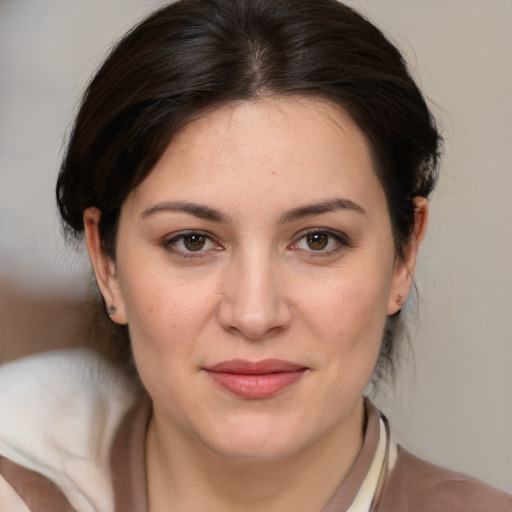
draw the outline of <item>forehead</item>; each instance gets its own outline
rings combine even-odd
[[[367,138],[343,110],[329,102],[318,98],[289,97],[285,98],[267,98],[230,104],[207,113],[187,125],[176,135],[148,178],[133,192],[130,201],[140,203],[173,199],[188,200],[191,193],[196,201],[221,201],[224,206],[242,207],[247,198],[258,196],[260,203],[269,203],[273,195],[283,203],[305,202],[323,199],[327,195],[338,194],[362,201],[372,196],[383,196],[383,191],[373,169],[373,163]]]

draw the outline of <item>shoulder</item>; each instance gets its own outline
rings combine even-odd
[[[119,370],[90,350],[74,349],[40,354],[4,364],[0,369],[0,455],[18,465],[41,475],[55,484],[76,508],[82,511],[103,511],[111,509],[112,495],[110,475],[110,450],[114,435],[123,416],[136,397],[135,389]]]
[[[388,477],[383,493],[379,512],[399,512],[403,511],[432,512],[512,512],[512,496],[504,492],[491,487],[480,481],[464,474],[451,471],[429,463],[418,458],[399,447],[396,463]]]
[[[71,505],[59,488],[52,482],[40,474],[23,467],[1,456],[0,457],[0,503],[2,506],[2,512],[29,512],[32,510],[39,512],[78,512]]]
[[[10,512],[31,512],[27,504],[1,474],[0,475],[0,505],[5,508],[0,509]],[[2,459],[0,456],[0,463]]]

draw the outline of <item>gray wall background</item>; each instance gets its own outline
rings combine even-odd
[[[416,279],[421,298],[416,313],[414,304],[407,304],[412,349],[405,357],[397,384],[380,390],[376,401],[389,414],[399,440],[418,454],[440,464],[470,473],[512,493],[512,56],[512,2],[508,0],[352,0],[347,2],[369,16],[401,47],[436,114],[446,140],[446,151],[440,184],[431,202],[432,216]],[[84,311],[89,279],[87,262],[82,253],[65,246],[59,231],[52,190],[63,151],[64,134],[68,131],[83,87],[111,44],[141,16],[164,2],[151,0],[0,0],[0,361],[7,361],[29,353],[84,343],[87,321]]]

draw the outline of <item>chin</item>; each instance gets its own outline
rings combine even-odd
[[[261,438],[253,439],[232,439],[230,443],[221,441],[219,442],[212,441],[207,443],[208,448],[219,457],[234,461],[252,461],[269,462],[285,460],[291,457],[301,450],[297,443],[286,442],[278,443],[274,442],[268,443],[268,439],[262,440]]]
[[[205,446],[217,455],[224,458],[233,460],[270,461],[283,460],[293,456],[312,441],[313,433],[309,433],[293,424],[277,420],[275,417],[257,418],[251,417],[234,420],[215,429],[210,429],[206,432],[199,434]]]

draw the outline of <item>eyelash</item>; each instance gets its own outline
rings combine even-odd
[[[163,241],[163,247],[174,255],[184,259],[205,258],[208,252],[212,251],[212,249],[202,250],[202,248],[196,251],[194,251],[183,249],[178,249],[174,246],[180,242],[184,242],[187,237],[197,236],[203,238],[206,244],[210,243],[216,245],[214,252],[223,249],[208,232],[194,230],[196,231],[192,231],[182,232],[175,235],[170,238]]]
[[[299,238],[289,246],[291,250],[300,251],[306,253],[308,258],[316,258],[329,257],[350,246],[348,237],[341,233],[332,231],[328,229],[314,228],[301,234]],[[328,249],[302,249],[297,246],[303,240],[312,235],[323,235],[328,237],[328,245],[334,239],[336,246]]]
[[[291,250],[306,253],[308,258],[318,258],[331,256],[343,249],[350,246],[348,239],[346,235],[326,229],[314,228],[300,234],[296,241],[286,247]],[[207,232],[197,230],[182,232],[174,235],[170,238],[164,240],[163,243],[164,248],[175,256],[186,259],[202,258],[209,257],[211,251],[218,251],[223,249],[221,245]],[[301,241],[312,235],[323,235],[328,237],[327,245],[334,239],[336,246],[327,250],[322,248],[316,250],[299,248],[298,246]],[[184,249],[179,249],[175,246],[180,242],[184,243],[185,238],[196,236],[204,239],[206,244],[210,243],[215,245],[215,249],[209,248],[205,250],[201,248],[195,251]]]

